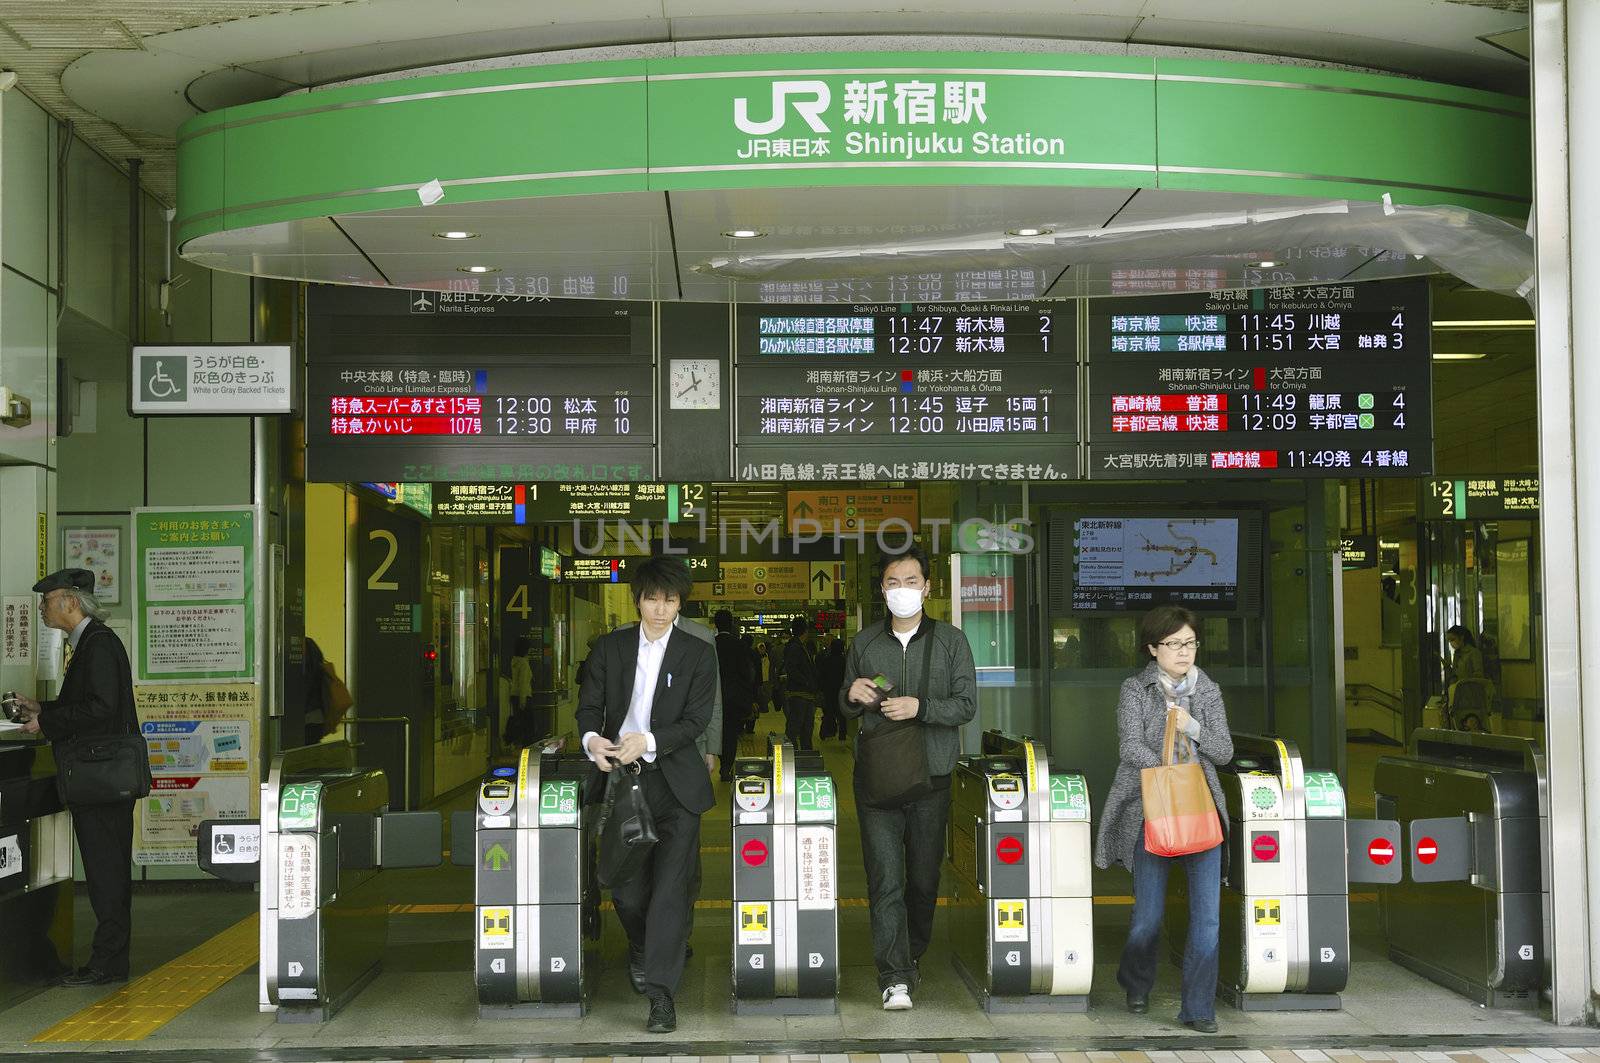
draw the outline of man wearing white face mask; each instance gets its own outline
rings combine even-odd
[[[890,614],[881,625],[866,626],[852,641],[838,698],[844,716],[864,718],[857,742],[855,785],[866,873],[874,960],[885,1010],[910,1010],[918,974],[917,963],[931,941],[950,800],[950,776],[960,752],[959,728],[976,714],[976,673],[970,646],[961,630],[926,616],[924,606],[929,590],[930,563],[926,551],[914,544],[901,554],[879,556],[879,583]]]

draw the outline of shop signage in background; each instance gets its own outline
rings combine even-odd
[[[985,575],[976,576],[963,574],[961,581],[961,609],[963,614],[978,612],[1011,612],[1014,606],[1014,580],[1013,576]]]
[[[292,348],[288,345],[255,345],[215,344],[207,345],[139,345],[132,348],[131,412],[137,415],[251,414],[256,415],[286,414],[292,412]]]
[[[919,490],[855,491],[848,490],[804,491],[786,491],[786,509],[790,534],[802,535],[820,530],[827,535],[835,532],[873,532],[888,521],[905,522],[894,526],[917,530],[919,523]]]
[[[257,816],[259,787],[254,784],[254,769],[259,757],[259,687],[251,683],[180,685],[140,685],[135,688],[137,712],[149,753],[153,781],[152,794],[135,805],[134,862],[143,865],[194,864],[195,840],[199,823],[206,819],[243,820]]]
[[[1430,479],[1421,484],[1420,518],[1426,520],[1539,520],[1539,479],[1535,476],[1494,477],[1480,476],[1461,479]]]
[[[1343,570],[1374,569],[1378,564],[1378,543],[1376,535],[1348,535],[1340,537],[1339,544]]]
[[[200,680],[257,679],[257,634],[256,589],[259,584],[255,548],[255,508],[247,506],[198,509],[135,509],[133,517],[135,530],[134,597],[137,655],[135,683],[172,683]]]

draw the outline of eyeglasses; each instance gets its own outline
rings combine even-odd
[[[1180,652],[1197,649],[1200,645],[1200,640],[1191,638],[1187,640],[1181,641],[1171,639],[1160,642],[1158,645],[1172,652]]]

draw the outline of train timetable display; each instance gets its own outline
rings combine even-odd
[[[742,480],[1027,479],[1075,478],[1078,466],[1077,445],[1075,307],[1071,302],[1018,303],[739,307],[735,339],[737,477]]]
[[[434,296],[427,313],[418,313],[414,300],[380,301],[372,297],[418,296],[414,291],[321,294],[312,304],[307,390],[308,475],[319,480],[616,481],[652,478],[655,428],[650,308],[627,304],[562,304],[515,298],[450,300],[449,293]]]
[[[1088,475],[1092,478],[1419,476],[1432,472],[1432,434],[1430,324],[1427,282],[1409,280],[1091,301],[1088,326]]]

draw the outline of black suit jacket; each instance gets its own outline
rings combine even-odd
[[[669,634],[651,708],[651,730],[656,742],[656,762],[675,798],[689,811],[699,816],[715,804],[708,771],[696,743],[710,722],[717,683],[717,659],[714,647],[675,626]],[[593,731],[615,742],[631,702],[638,659],[639,624],[625,625],[597,640],[588,658],[575,719],[579,737]],[[589,781],[588,798],[596,801],[603,793],[603,774],[595,768]]]
[[[82,634],[64,676],[59,697],[43,703],[39,721],[41,732],[53,742],[89,737],[104,737],[135,732],[137,722],[128,656],[119,638],[102,622],[91,619]]]

